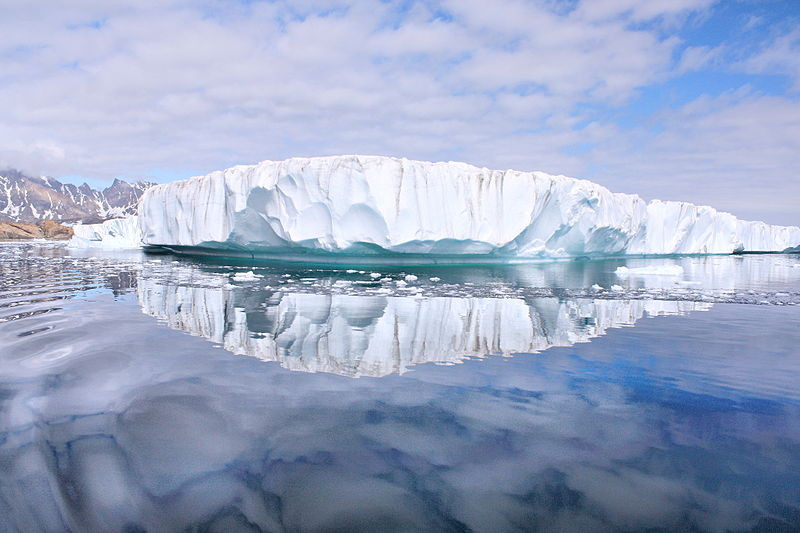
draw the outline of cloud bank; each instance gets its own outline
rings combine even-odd
[[[795,204],[800,196],[800,107],[798,100],[800,46],[791,2],[760,6],[696,0],[639,2],[413,1],[190,2],[182,0],[114,3],[86,0],[68,6],[10,1],[0,8],[0,101],[6,102],[0,116],[0,165],[59,176],[178,178],[240,163],[294,156],[351,153],[382,154],[429,160],[460,160],[494,168],[537,169],[596,180],[614,190],[715,205],[736,214],[775,223],[798,223]]]

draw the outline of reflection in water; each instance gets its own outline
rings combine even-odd
[[[124,264],[103,259],[27,258],[0,252],[0,267],[15,276],[14,287],[0,286],[0,369],[0,531],[712,531],[796,531],[800,512],[800,382],[800,313],[792,307],[576,298],[552,294],[543,299],[392,295],[376,293],[389,281],[348,294],[324,293],[318,278],[303,291],[304,275],[289,271],[244,284],[232,280],[232,270],[140,260]],[[697,308],[708,312],[638,321],[635,327],[610,330],[651,314],[682,314]],[[463,360],[465,356],[545,350],[537,355]],[[439,272],[449,290],[463,290],[466,284]],[[773,292],[798,291],[791,278],[784,278]],[[412,363],[461,361],[453,366],[420,365],[400,376]],[[385,376],[379,379],[351,379],[335,374]],[[742,279],[746,291],[760,281]]]
[[[286,369],[313,372],[328,372],[342,375],[378,377],[405,370],[412,365],[426,362],[455,363],[468,357],[537,352],[555,346],[569,346],[604,334],[608,328],[630,325],[645,315],[668,315],[708,309],[712,304],[686,301],[584,300],[535,299],[529,302],[519,299],[434,297],[429,298],[310,294],[255,290],[251,287],[222,288],[169,285],[143,278],[139,283],[138,295],[143,311],[166,322],[170,327],[212,340],[233,353],[253,356],[266,361],[277,361]]]

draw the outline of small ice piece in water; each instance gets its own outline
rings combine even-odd
[[[382,274],[377,272],[372,272],[371,274],[370,272],[370,277],[374,279],[376,279],[382,277]]]
[[[431,277],[428,279],[432,282],[437,282],[441,280],[441,278],[434,276],[432,277]]]
[[[388,277],[384,277],[379,280],[382,282],[388,282],[392,281],[392,278]]]
[[[603,290],[604,290],[604,287],[596,283],[591,286],[591,289],[596,291]]]
[[[623,290],[625,289],[621,286],[615,284],[611,286],[611,290],[617,292],[625,291]]]
[[[679,276],[683,274],[684,271],[682,266],[676,265],[651,265],[653,266],[637,267],[631,268],[623,266],[618,267],[615,271],[616,275],[621,277],[635,275],[675,276]]]
[[[282,277],[285,278],[289,278],[292,276],[289,274],[283,274]]]
[[[246,272],[238,272],[233,275],[233,281],[253,281],[263,276],[255,275],[253,271],[248,271]]]
[[[407,285],[408,284],[404,281],[402,280],[398,280],[395,282],[398,287],[403,287]]]
[[[346,273],[351,274],[357,273],[359,271],[352,269],[348,269],[347,268]]]
[[[417,275],[409,274],[404,277],[404,278],[406,282],[410,282],[417,281],[418,279]]]

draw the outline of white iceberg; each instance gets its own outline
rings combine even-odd
[[[652,201],[648,204],[636,195],[613,193],[597,183],[539,172],[497,171],[455,162],[432,163],[377,156],[334,156],[267,161],[149,188],[139,204],[139,217],[144,243],[194,253],[273,257],[286,260],[315,260],[347,263],[346,257],[358,256],[361,261],[390,254],[395,262],[500,261],[615,255],[721,254],[737,252],[778,252],[800,245],[800,228],[745,221],[708,207],[679,202]]]
[[[73,226],[73,236],[67,244],[72,248],[96,248],[119,249],[137,249],[142,247],[142,237],[140,224],[137,215],[123,218],[112,219],[96,224],[81,224]]]
[[[685,272],[682,266],[672,264],[674,265],[654,265],[642,267],[632,267],[620,266],[615,270],[615,274],[620,277],[635,276],[680,276]]]

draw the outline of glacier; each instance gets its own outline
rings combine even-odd
[[[388,255],[395,263],[508,262],[540,259],[632,255],[723,254],[746,252],[781,252],[800,246],[800,228],[738,220],[734,215],[690,203],[654,200],[648,203],[637,195],[617,193],[590,181],[539,172],[497,171],[457,162],[425,162],[391,157],[347,155],[288,159],[234,167],[185,180],[151,187],[143,195],[137,211],[142,244],[186,253],[338,263],[384,261]]]

